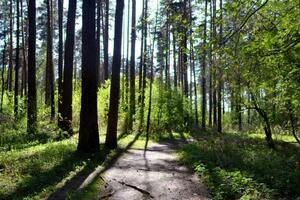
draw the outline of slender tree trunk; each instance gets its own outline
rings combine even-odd
[[[9,64],[7,78],[7,87],[10,92],[12,91],[12,84],[13,68],[13,18],[14,20],[13,13],[13,2],[14,1],[10,0],[10,41],[9,58]]]
[[[6,29],[4,32],[4,47],[2,53],[2,63],[3,61],[2,65],[1,78],[2,79],[1,92],[0,113],[4,112],[3,111],[3,104],[4,96],[5,84],[5,80],[4,75],[6,68],[6,50],[7,46],[6,39]],[[6,24],[5,22],[4,24]]]
[[[176,55],[176,39],[175,30],[174,30],[172,34],[173,36],[173,62],[174,78],[174,89],[177,90],[177,69],[176,58],[177,60]],[[174,26],[173,29],[175,29],[175,28]]]
[[[116,8],[115,21],[115,30],[114,45],[114,49],[112,69],[112,75],[110,95],[110,101],[108,117],[107,133],[106,138],[105,144],[108,149],[113,149],[117,148],[117,136],[118,114],[119,101],[120,89],[120,76],[121,56],[122,34],[123,16],[124,0],[117,0]]]
[[[132,0],[132,14],[131,33],[131,49],[130,68],[130,106],[129,125],[129,130],[132,130],[133,123],[134,119],[135,111],[135,53],[136,35],[136,0]]]
[[[221,133],[222,131],[222,83],[222,70],[221,66],[219,66],[218,79],[217,97],[218,97],[218,111],[217,113],[218,115],[217,120],[218,118],[217,127],[217,131]],[[219,0],[220,8],[220,18],[219,37],[220,37],[219,41],[221,42],[223,35],[223,21],[222,23],[223,17],[223,9],[222,11],[223,4],[222,0]],[[221,57],[223,56],[221,55],[220,55]],[[221,45],[220,46],[221,48]]]
[[[36,132],[37,124],[37,106],[36,85],[36,54],[35,56],[36,50],[36,0],[29,0],[28,5],[28,21],[29,27],[28,48],[28,105],[27,110],[28,108],[27,115],[28,113],[27,122],[27,131],[29,134],[33,134]]]
[[[97,55],[96,59],[97,73],[97,83],[98,87],[99,87],[101,83],[100,72],[100,41],[101,25],[101,0],[97,0],[96,3],[97,8],[96,27],[97,27],[96,31],[96,43]]]
[[[216,74],[215,57],[214,52],[211,53],[213,53],[212,58],[213,58],[212,63],[213,68],[212,71],[212,76],[213,82],[212,80],[213,96],[213,104],[212,102],[213,110],[213,127],[216,128],[217,126],[217,100],[216,83]],[[213,4],[213,18],[212,22],[213,28],[212,34],[213,33],[212,41],[213,45],[213,51],[214,49],[216,45],[216,38],[217,34],[216,27],[216,0],[212,0]]]
[[[144,116],[145,98],[146,79],[147,78],[146,75],[148,64],[148,49],[147,44],[148,30],[148,21],[147,23],[148,15],[148,0],[145,0],[144,20],[144,42],[143,61],[143,69],[142,82],[141,95],[140,120],[140,131],[142,130],[144,123]]]
[[[54,94],[54,78],[53,59],[53,36],[52,38],[53,29],[52,31],[53,25],[52,20],[53,22],[52,15],[53,11],[52,10],[52,0],[47,0],[47,51],[46,70],[46,86],[45,101],[46,105],[50,105],[51,109],[51,119],[53,120],[55,116]]]
[[[104,53],[104,80],[108,80],[109,76],[109,58],[108,54],[109,48],[109,0],[106,0],[105,3],[105,25],[103,37]]]
[[[213,101],[213,61],[212,57],[213,49],[213,22],[214,24],[213,16],[213,12],[212,14],[213,8],[213,1],[210,1],[210,37],[209,54],[209,127],[212,127],[212,119]]]
[[[23,97],[23,95],[27,95],[27,69],[26,52],[26,51],[25,32],[24,34],[25,30],[24,29],[27,29],[27,21],[25,21],[23,9],[23,0],[20,0],[20,6],[21,28],[22,46],[22,62],[23,60],[22,69],[22,78],[21,93],[21,97]],[[25,28],[24,27],[24,20],[25,22]]]
[[[17,3],[16,10],[17,15],[16,24],[17,28],[16,33],[16,50],[15,67],[15,80],[14,97],[14,115],[16,119],[18,115],[18,105],[19,87],[19,56],[20,50],[19,46],[20,42],[19,43],[20,37],[19,38],[20,32],[20,23],[19,4],[19,0],[16,0],[16,5]]]
[[[142,79],[143,73],[144,51],[145,47],[144,46],[144,38],[145,16],[145,0],[143,0],[142,7],[142,21],[141,38],[140,55],[139,72],[139,93],[138,102],[141,110],[141,104],[142,94],[141,89],[142,91]]]
[[[61,116],[62,118],[61,127],[63,131],[67,131],[70,135],[73,133],[72,126],[72,112],[73,78],[74,48],[75,30],[76,8],[76,1],[72,0],[69,0],[68,16],[67,27],[65,47],[64,62],[64,73],[62,89],[62,109]]]
[[[206,127],[206,45],[207,29],[206,31],[207,25],[207,6],[208,2],[209,1],[205,0],[205,14],[204,25],[203,42],[203,50],[202,67],[202,129],[205,129]]]
[[[63,6],[64,0],[58,0],[58,26],[59,32],[58,36],[59,42],[58,47],[59,45],[58,56],[58,125],[61,129],[62,127],[62,123],[61,125],[62,119],[61,113],[62,111],[62,96],[63,72]]]
[[[95,9],[96,7],[95,0],[85,0],[82,4],[82,87],[81,106],[80,119],[79,140],[77,150],[80,152],[97,152],[100,150],[99,139],[98,127],[97,104],[97,85],[96,46],[96,41],[95,34],[96,36],[95,25]]]

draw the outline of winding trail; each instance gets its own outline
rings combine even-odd
[[[209,199],[209,194],[207,189],[193,173],[185,167],[178,164],[174,149],[176,148],[178,144],[171,142],[172,143],[153,144],[144,151],[144,149],[130,149],[122,155],[110,169],[106,171],[103,177],[107,184],[106,185],[104,191],[101,192],[101,199],[118,200],[142,200],[147,199],[170,200],[202,200]]]

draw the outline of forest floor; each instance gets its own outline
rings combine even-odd
[[[120,200],[125,199],[137,200],[148,199],[181,199],[192,200],[209,199],[209,194],[206,187],[201,183],[197,176],[184,166],[180,165],[175,154],[175,149],[178,149],[178,142],[173,140],[173,141],[161,143],[154,143],[147,148],[137,149],[131,149],[124,153],[118,160],[103,176],[107,186],[101,193],[100,199]]]

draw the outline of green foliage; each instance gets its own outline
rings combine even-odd
[[[193,167],[197,174],[202,177],[209,188],[214,199],[294,199],[300,197],[299,188],[300,181],[299,164],[300,155],[297,147],[292,144],[282,143],[284,141],[278,141],[278,147],[277,151],[267,149],[264,145],[263,134],[250,135],[226,134],[221,135],[214,133],[202,133],[197,135],[198,143],[184,145],[179,152],[179,157],[183,163]]]

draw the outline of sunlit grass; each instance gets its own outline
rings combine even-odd
[[[193,168],[196,172],[205,182],[211,192],[214,199],[293,199],[300,198],[300,192],[299,188],[300,182],[300,166],[299,162],[300,158],[299,147],[294,144],[284,143],[277,138],[277,150],[275,151],[267,148],[263,134],[258,133],[252,134],[240,134],[224,133],[220,134],[214,133],[199,133],[194,136],[198,138],[198,142],[186,145],[181,148],[178,153],[181,162]],[[281,137],[286,141],[292,141],[292,136]]]

